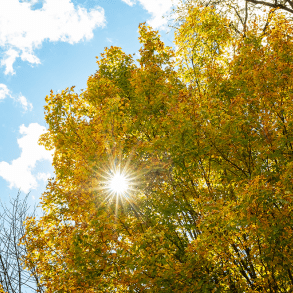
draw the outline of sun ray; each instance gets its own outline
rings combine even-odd
[[[140,175],[139,172],[131,170],[130,165],[131,167],[130,159],[126,160],[124,164],[122,164],[120,155],[119,157],[109,158],[108,162],[103,165],[105,166],[99,168],[99,171],[95,170],[96,177],[95,181],[97,186],[94,189],[103,193],[105,198],[99,203],[99,206],[106,202],[109,204],[115,202],[115,213],[117,217],[119,208],[119,203],[123,205],[127,202],[134,210],[135,208],[132,203],[135,201],[135,196],[139,190],[138,185]]]
[[[144,164],[138,163],[133,158],[135,155],[135,149],[132,149],[128,154],[122,154],[122,152],[116,144],[112,149],[106,149],[107,155],[103,156],[92,168],[93,174],[93,180],[89,189],[93,192],[97,192],[95,203],[97,209],[106,204],[109,208],[112,207],[116,217],[118,217],[119,213],[124,211],[124,208],[128,209],[128,207],[134,212],[136,217],[141,217],[141,213],[139,209],[139,203],[143,195],[141,188],[143,184],[145,175],[149,172],[149,168],[144,168]]]

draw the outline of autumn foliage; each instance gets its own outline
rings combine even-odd
[[[228,20],[220,16],[211,8],[191,6],[176,31],[175,38],[176,52],[162,42],[157,32],[144,24],[139,26],[141,48],[138,62],[117,47],[106,48],[98,61],[99,70],[87,80],[87,88],[79,94],[68,88],[60,93],[47,95],[45,108],[48,130],[39,141],[48,149],[55,149],[54,158],[55,177],[51,179],[42,198],[43,215],[39,220],[31,219],[27,221],[27,234],[24,240],[29,250],[26,262],[36,264],[47,292],[275,292],[293,292],[293,215],[292,211],[293,173],[293,25],[283,17],[272,18],[265,31],[258,29],[258,21],[252,22],[245,36],[235,37]],[[109,197],[101,185],[103,175],[112,165],[126,165],[133,179],[134,190],[126,196]]]

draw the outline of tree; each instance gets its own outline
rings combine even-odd
[[[180,25],[175,35],[176,53],[162,43],[157,32],[143,24],[139,26],[141,47],[138,65],[118,47],[106,48],[99,61],[99,68],[95,75],[89,77],[86,90],[77,95],[72,88],[46,97],[46,118],[49,128],[39,141],[48,149],[55,148],[54,160],[55,178],[50,181],[42,199],[43,217],[38,221],[32,218],[26,222],[27,232],[24,241],[28,248],[27,263],[35,263],[47,292],[289,292],[293,289],[291,244],[292,240],[292,80],[292,24],[285,19],[271,16],[264,35],[257,21],[253,21],[243,37],[236,37],[229,20],[211,7],[188,6],[186,14],[179,19]],[[126,172],[133,190],[123,196],[109,191],[105,180],[117,169]]]
[[[22,292],[26,292],[27,288],[31,292],[43,292],[42,286],[39,283],[39,277],[36,271],[36,268],[33,263],[30,270],[25,270],[22,263],[23,257],[27,254],[26,247],[20,244],[22,238],[25,234],[25,228],[23,224],[27,215],[29,216],[28,212],[29,208],[27,205],[27,199],[28,195],[23,199],[20,198],[20,191],[15,198],[10,199],[11,206],[9,209],[6,205],[2,205],[2,211],[0,215],[1,220],[0,245],[0,282],[3,292],[11,293],[16,292],[20,293]],[[31,216],[35,213],[29,215]]]
[[[292,260],[290,260],[290,246],[288,240],[291,236],[291,228],[286,232],[288,227],[292,227],[290,202],[291,192],[288,175],[291,169],[292,154],[291,143],[292,135],[290,114],[292,110],[291,85],[287,75],[292,69],[291,51],[292,25],[283,18],[272,20],[265,35],[259,32],[257,23],[252,24],[252,29],[236,43],[228,46],[228,54],[221,47],[215,50],[206,39],[213,41],[217,45],[224,42],[205,37],[210,33],[224,36],[226,29],[214,30],[215,26],[206,26],[205,18],[209,24],[214,17],[214,11],[204,8],[191,8],[189,12],[190,18],[185,21],[178,32],[177,41],[183,47],[178,49],[183,61],[180,70],[184,79],[195,87],[193,97],[199,97],[196,101],[200,106],[195,119],[203,122],[198,125],[201,147],[194,152],[203,153],[202,160],[205,164],[197,165],[193,172],[201,169],[209,197],[204,201],[208,208],[208,216],[201,220],[203,231],[197,239],[194,251],[199,252],[218,266],[214,266],[220,291],[227,290],[238,292],[289,292],[292,288]],[[202,60],[204,55],[212,61],[211,65],[205,61],[199,72],[193,69],[194,58]],[[201,80],[203,73],[208,80],[203,91],[194,81],[194,76]],[[191,25],[191,20],[199,20],[199,30],[196,25]],[[228,58],[217,62],[217,57]],[[215,56],[208,54],[211,49]],[[191,144],[187,149],[196,148]],[[213,17],[206,17],[206,12]],[[219,267],[224,268],[219,273]],[[196,40],[192,37],[196,33]]]
[[[188,7],[196,6],[211,7],[216,9],[217,13],[229,19],[229,25],[237,35],[245,35],[246,31],[251,28],[247,27],[252,23],[253,20],[257,20],[261,21],[258,28],[264,32],[269,24],[272,15],[285,15],[290,20],[292,20],[293,6],[293,2],[285,0],[268,0],[266,1],[254,0],[182,0],[176,9],[176,13],[184,17],[187,13]]]

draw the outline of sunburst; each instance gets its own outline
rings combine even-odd
[[[116,156],[108,155],[108,161],[103,163],[103,167],[100,167],[98,172],[96,171],[95,185],[94,189],[99,190],[104,195],[101,204],[106,202],[110,204],[111,203],[116,202],[116,214],[118,211],[118,205],[122,204],[123,205],[127,203],[131,205],[134,209],[135,207],[136,196],[138,193],[139,178],[141,175],[137,170],[133,170],[133,166],[131,169],[131,155],[126,160],[122,160],[122,155],[116,153]]]

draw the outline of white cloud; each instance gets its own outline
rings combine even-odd
[[[4,161],[0,162],[0,176],[10,183],[9,188],[15,187],[20,189],[26,193],[31,189],[35,189],[38,185],[37,180],[43,180],[49,174],[40,173],[36,176],[32,175],[32,171],[35,167],[37,162],[43,160],[47,160],[52,161],[52,151],[48,151],[42,146],[38,145],[39,136],[47,129],[37,123],[32,123],[27,127],[21,124],[19,131],[23,136],[23,137],[17,140],[18,144],[22,151],[20,157],[12,161],[12,163],[10,164]]]
[[[167,15],[171,10],[171,8],[179,3],[179,0],[138,0],[145,10],[146,10],[152,15],[151,19],[146,22],[155,29],[159,28],[164,29],[166,29],[167,19],[162,17]],[[122,1],[131,6],[132,6],[137,3],[136,0],[122,0]]]
[[[19,102],[22,106],[25,111],[29,110],[27,109],[31,110],[33,109],[33,105],[29,102],[27,101],[26,97],[25,97],[21,94],[20,93],[18,97],[14,97],[11,93],[7,86],[5,84],[1,84],[0,82],[0,100],[3,99],[5,99],[7,97],[11,98],[15,101]]]
[[[10,92],[9,90],[5,84],[0,84],[0,100],[3,99],[4,99],[8,96],[10,96]]]
[[[40,64],[40,62],[39,58],[35,56],[32,52],[28,52],[26,51],[22,53],[21,56],[21,60],[23,61],[27,61],[32,64]]]
[[[43,180],[45,183],[51,175],[52,174],[48,173],[41,172],[37,174],[37,179],[39,180]]]
[[[33,106],[32,104],[28,102],[26,98],[22,95],[21,94],[17,100],[21,103],[24,110],[27,111],[29,107],[30,110],[32,110]]]
[[[98,6],[88,11],[84,7],[76,6],[69,0],[43,0],[43,7],[40,9],[33,10],[32,5],[38,1],[34,0],[30,2],[19,2],[19,0],[0,0],[0,47],[6,50],[4,59],[1,61],[1,65],[6,67],[5,74],[13,74],[13,64],[17,57],[21,56],[21,60],[36,64],[41,62],[34,54],[35,49],[41,47],[42,43],[46,40],[53,42],[61,41],[73,44],[85,39],[91,39],[93,36],[93,31],[96,27],[105,25],[105,17],[103,8]]]
[[[137,2],[135,0],[121,0],[130,6],[132,6]]]
[[[10,73],[11,75],[15,74],[15,73],[13,69],[13,64],[15,61],[18,56],[19,58],[19,53],[14,49],[9,48],[11,49],[7,50],[4,54],[5,56],[1,61],[1,66],[5,66],[5,73],[6,75]],[[1,44],[1,39],[0,41],[0,46]],[[0,23],[1,25],[1,21],[0,19]]]
[[[170,12],[172,7],[178,3],[179,3],[179,0],[139,0],[139,1],[144,8],[145,9],[152,15],[151,19],[146,22],[155,29],[159,28],[164,29],[166,29],[167,19],[162,17],[165,16]]]

